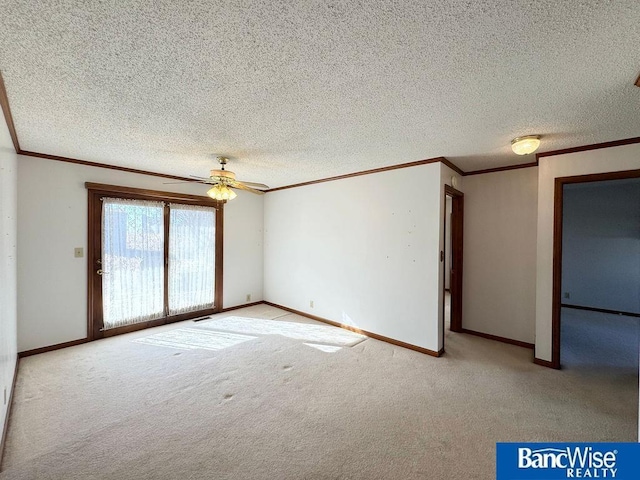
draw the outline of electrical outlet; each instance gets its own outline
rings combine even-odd
[[[570,299],[570,292],[564,292],[564,298],[566,299]]]
[[[310,300],[310,308],[314,308],[314,301],[312,300]]]
[[[246,297],[246,302],[250,302],[251,300],[251,294],[247,294]]]
[[[83,253],[83,248],[79,247],[75,247],[77,248],[74,248],[74,257],[77,258],[82,258],[84,254]]]

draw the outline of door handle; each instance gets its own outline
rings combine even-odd
[[[99,269],[95,272],[99,275],[102,276],[103,274],[107,274],[109,272],[105,272],[101,269]]]

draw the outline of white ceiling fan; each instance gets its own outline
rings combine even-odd
[[[194,178],[193,182],[213,185],[211,189],[207,191],[207,195],[215,200],[222,201],[231,200],[238,195],[231,189],[237,189],[247,191],[256,194],[264,194],[263,190],[270,189],[267,185],[260,183],[240,181],[236,179],[235,173],[231,171],[225,170],[225,166],[228,162],[229,158],[222,156],[218,156],[217,159],[222,168],[210,170],[210,177],[202,177],[189,175]]]

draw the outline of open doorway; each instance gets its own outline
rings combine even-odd
[[[445,210],[444,229],[445,233],[444,250],[445,254],[444,259],[444,313],[444,331],[450,329],[451,313],[451,265],[452,261],[451,234],[452,199],[452,197],[445,195]]]
[[[552,367],[557,368],[607,368],[626,369],[638,373],[638,340],[640,336],[640,170],[559,178],[555,185],[553,281],[553,334]]]
[[[455,332],[462,332],[462,280],[463,258],[463,231],[464,197],[463,193],[450,186],[445,185],[444,244],[444,249],[442,253],[442,260],[444,264],[443,272],[443,316],[442,320],[443,344],[444,349],[444,332],[448,329]]]

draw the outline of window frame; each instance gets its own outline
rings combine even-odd
[[[87,339],[94,340],[129,332],[218,313],[222,310],[223,282],[223,273],[224,201],[219,202],[203,196],[143,189],[121,186],[86,182],[85,186],[88,192],[88,238],[87,261]],[[150,200],[165,202],[164,215],[164,314],[162,318],[107,330],[103,330],[102,315],[102,283],[100,275],[96,273],[100,267],[99,262],[102,251],[101,225],[102,221],[102,197],[112,197],[135,200]],[[168,297],[169,215],[169,203],[174,203],[212,207],[216,209],[215,252],[215,278],[214,307],[212,308],[175,315],[168,315],[167,305]]]

